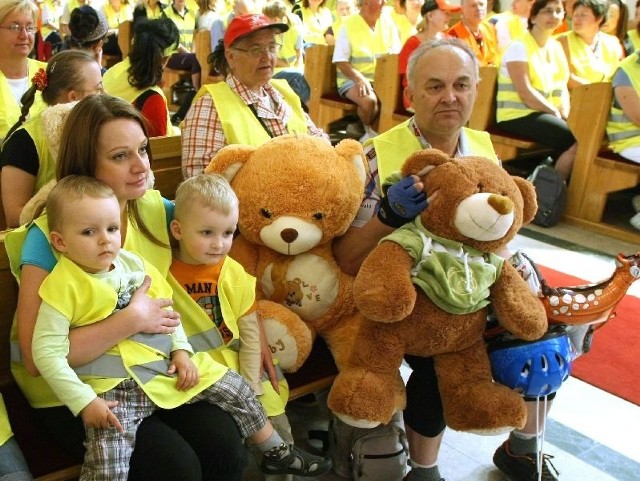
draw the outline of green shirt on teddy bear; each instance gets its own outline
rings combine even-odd
[[[490,288],[496,280],[502,269],[504,259],[492,253],[486,253],[456,241],[439,237],[426,230],[418,217],[412,222],[406,224],[381,240],[395,242],[404,248],[414,260],[414,266],[411,273],[413,283],[420,287],[431,300],[440,308],[452,314],[464,314],[477,311],[489,304]]]

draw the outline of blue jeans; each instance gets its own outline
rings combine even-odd
[[[286,80],[292,89],[300,98],[303,104],[307,104],[310,98],[310,88],[302,72],[298,69],[291,68],[279,71],[273,75],[273,79],[282,79]]]
[[[0,481],[29,481],[33,480],[26,462],[15,439],[12,437],[0,447]]]

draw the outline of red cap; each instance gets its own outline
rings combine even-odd
[[[423,16],[430,11],[433,11],[438,9],[449,12],[454,13],[461,11],[461,6],[448,3],[446,0],[426,0],[421,9],[421,13]]]
[[[289,28],[288,24],[281,23],[271,23],[266,15],[260,14],[249,14],[234,17],[229,24],[224,36],[224,47],[228,48],[236,41],[245,36],[257,31],[268,28],[272,28],[278,31],[278,33],[285,33]]]

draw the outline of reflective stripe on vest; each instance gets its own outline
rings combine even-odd
[[[611,107],[608,123],[606,128],[610,147],[614,152],[618,153],[629,148],[640,146],[640,126],[636,125],[625,115],[623,110],[616,105],[615,97]],[[640,92],[640,56],[637,50],[635,53],[627,57],[620,62],[619,67],[627,74],[632,86],[636,92]]]
[[[562,95],[565,91],[569,75],[569,69],[563,49],[559,42],[554,39],[549,39],[544,49],[540,48],[533,36],[528,32],[520,39],[524,44],[527,54],[529,67],[528,72],[531,86],[556,107],[560,107],[562,103]],[[498,80],[496,119],[499,122],[520,118],[539,111],[530,108],[522,102],[509,76],[504,74],[501,67]]]

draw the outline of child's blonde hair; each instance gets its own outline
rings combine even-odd
[[[238,206],[238,198],[228,182],[223,176],[216,174],[203,173],[185,180],[180,184],[176,191],[175,200],[175,219],[180,220],[184,214],[192,206],[197,203],[203,206],[220,212],[226,215],[230,213],[233,208]]]
[[[93,177],[85,176],[70,175],[58,181],[47,197],[46,208],[49,231],[60,230],[64,221],[65,213],[65,207],[70,202],[80,200],[86,196],[96,199],[116,198],[114,191],[105,183]]]

